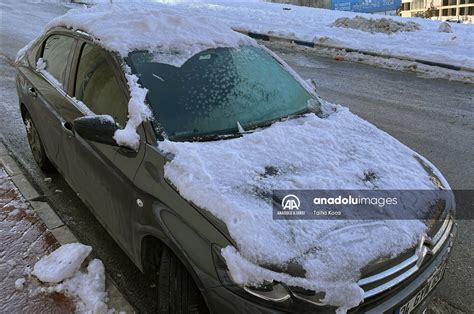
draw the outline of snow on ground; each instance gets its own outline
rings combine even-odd
[[[107,313],[106,299],[107,295],[105,291],[105,270],[101,261],[97,259],[92,260],[88,265],[86,272],[81,272],[80,267],[92,250],[92,247],[77,243],[70,243],[62,246],[50,254],[45,256],[36,263],[31,274],[35,276],[43,283],[49,284],[47,288],[42,288],[41,290],[49,293],[56,292],[64,293],[78,298],[77,310],[80,312],[97,313]],[[17,289],[21,289],[25,281],[19,278],[15,284]]]
[[[26,280],[23,278],[20,278],[15,281],[15,289],[17,290],[21,290],[25,287],[24,286]]]
[[[474,68],[474,25],[451,24],[453,33],[445,33],[437,31],[441,22],[418,18],[382,17],[387,20],[404,23],[413,22],[419,25],[420,30],[390,34],[379,32],[373,33],[350,28],[334,27],[333,24],[337,19],[346,17],[352,19],[359,16],[370,21],[361,24],[360,28],[366,28],[368,24],[374,24],[369,20],[383,18],[377,15],[303,7],[254,1],[247,2],[235,1],[196,1],[171,3],[165,0],[167,6],[172,5],[183,8],[183,14],[188,15],[198,14],[219,19],[226,22],[233,27],[259,33],[273,35],[296,38],[300,40],[319,42],[345,48],[359,49],[401,57],[417,58],[432,61]],[[282,10],[288,7],[292,10]]]
[[[176,187],[182,196],[198,206],[207,210],[225,223],[238,248],[226,247],[222,251],[234,280],[240,284],[255,284],[275,280],[313,290],[326,292],[326,302],[340,307],[342,311],[358,305],[362,301],[363,291],[356,283],[360,276],[360,270],[370,262],[383,256],[396,255],[414,246],[426,230],[424,222],[416,220],[380,220],[374,221],[346,220],[342,221],[286,220],[273,220],[272,207],[266,195],[271,195],[272,190],[311,189],[355,190],[360,189],[435,189],[427,173],[415,158],[417,154],[384,132],[353,114],[346,108],[325,103],[324,108],[327,118],[321,118],[314,114],[274,124],[270,127],[239,138],[212,142],[160,142],[158,148],[175,156],[165,167],[165,175]],[[302,266],[306,272],[305,278],[274,272],[260,266],[267,265],[287,265],[294,262]],[[376,182],[368,182],[362,179],[368,172],[376,174]],[[275,175],[267,175],[265,170],[270,167],[277,170]]]
[[[32,274],[36,276],[40,281],[51,283],[57,283],[72,276],[80,267],[82,263],[92,250],[90,246],[81,245],[81,244],[74,243],[72,244],[65,244],[49,255],[44,257],[35,264]]]

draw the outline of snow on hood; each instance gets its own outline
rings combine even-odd
[[[340,106],[334,106],[330,115],[323,119],[312,113],[296,119],[275,123],[271,127],[234,139],[210,142],[174,142],[166,140],[158,144],[162,151],[173,154],[174,158],[165,165],[165,176],[173,183],[184,198],[211,213],[225,223],[238,248],[229,246],[221,250],[234,281],[240,284],[257,284],[267,280],[277,280],[288,284],[326,293],[325,301],[343,311],[358,305],[363,300],[363,291],[356,283],[360,277],[360,270],[376,258],[398,254],[414,246],[426,230],[425,224],[418,220],[379,220],[375,221],[337,220],[273,220],[271,203],[258,196],[257,190],[270,192],[274,189],[288,190],[295,189],[318,189],[349,190],[374,189],[373,183],[362,179],[369,170],[377,175],[377,189],[436,189],[427,173],[414,157],[416,153],[389,135]],[[306,272],[305,278],[293,277],[287,274],[271,271],[258,265],[285,265],[296,262],[302,266]],[[264,175],[266,166],[278,169],[278,174],[270,176]]]
[[[47,25],[46,30],[59,25],[84,31],[92,35],[100,45],[109,50],[117,52],[124,58],[133,50],[146,50],[158,52],[160,57],[157,61],[179,66],[195,54],[207,49],[221,47],[237,47],[241,45],[251,45],[256,42],[248,37],[234,31],[228,26],[214,19],[212,21],[202,16],[188,16],[185,11],[170,7],[168,8],[144,3],[140,4],[101,4],[88,8],[74,9],[69,11],[64,15],[56,18]]]

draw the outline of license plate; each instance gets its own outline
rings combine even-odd
[[[401,307],[399,309],[396,313],[403,314],[407,314],[412,312],[428,295],[436,286],[440,282],[443,277],[444,272],[446,268],[446,261],[437,269],[436,269],[432,276],[428,279],[422,289],[415,295],[406,303]]]

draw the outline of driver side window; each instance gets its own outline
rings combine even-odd
[[[94,113],[99,115],[106,114],[112,116],[121,127],[125,126],[128,112],[126,98],[120,87],[113,68],[108,62],[106,53],[104,50],[89,44],[84,44],[82,48],[75,81],[74,96],[81,101]]]

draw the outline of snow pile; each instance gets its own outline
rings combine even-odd
[[[82,263],[92,250],[91,246],[87,246],[80,244],[74,243],[72,244],[67,244],[62,246],[49,255],[45,256],[35,264],[32,274],[36,276],[41,282],[56,283],[72,276],[80,267]]]
[[[62,284],[61,290],[78,297],[84,304],[79,306],[79,310],[84,311],[91,311],[94,313],[107,313],[107,306],[105,302],[107,295],[105,291],[106,287],[105,282],[105,271],[102,261],[95,259],[89,263],[86,274],[79,271],[77,271],[74,276],[64,281]]]
[[[391,34],[399,32],[411,32],[415,31],[420,30],[420,25],[416,23],[412,22],[406,22],[406,23],[397,21],[387,18],[378,18],[380,19],[367,18],[360,16],[356,16],[352,18],[344,17],[338,18],[331,26],[338,27],[349,28],[372,33],[380,33]]]
[[[44,257],[35,264],[31,274],[35,276],[42,282],[57,284],[49,287],[46,291],[51,292],[62,292],[79,298],[78,310],[81,312],[106,313],[107,309],[105,302],[107,295],[105,291],[105,270],[101,261],[97,259],[92,260],[87,267],[87,272],[84,273],[79,270],[82,264],[92,250],[92,247],[77,243],[71,243],[62,246],[50,254]]]
[[[343,310],[356,306],[362,299],[363,291],[356,284],[362,268],[375,259],[398,254],[415,245],[426,230],[425,223],[417,220],[379,220],[375,221],[345,220],[274,220],[272,216],[272,206],[268,197],[274,189],[331,189],[336,190],[353,189],[435,189],[434,185],[420,163],[414,158],[417,154],[384,132],[351,113],[347,108],[327,104],[323,105],[326,119],[310,114],[300,118],[277,123],[268,128],[244,135],[240,138],[210,142],[178,142],[164,141],[159,143],[159,149],[175,156],[165,167],[165,175],[176,187],[184,198],[205,209],[224,222],[237,245],[238,251],[232,247],[223,248],[223,253],[234,280],[240,284],[255,284],[274,279],[288,284],[326,293],[326,302],[338,306]],[[275,266],[284,270],[291,262],[301,265],[305,271],[305,278],[291,276],[287,274],[267,270],[264,266]],[[366,173],[373,173],[377,178],[375,182],[364,180]],[[269,168],[275,169],[270,176],[267,172]]]
[[[21,291],[24,287],[25,282],[26,282],[25,278],[20,278],[15,281],[15,289],[19,291]]]
[[[439,25],[438,32],[451,33],[453,32],[451,27],[449,23],[445,22],[443,22]]]

